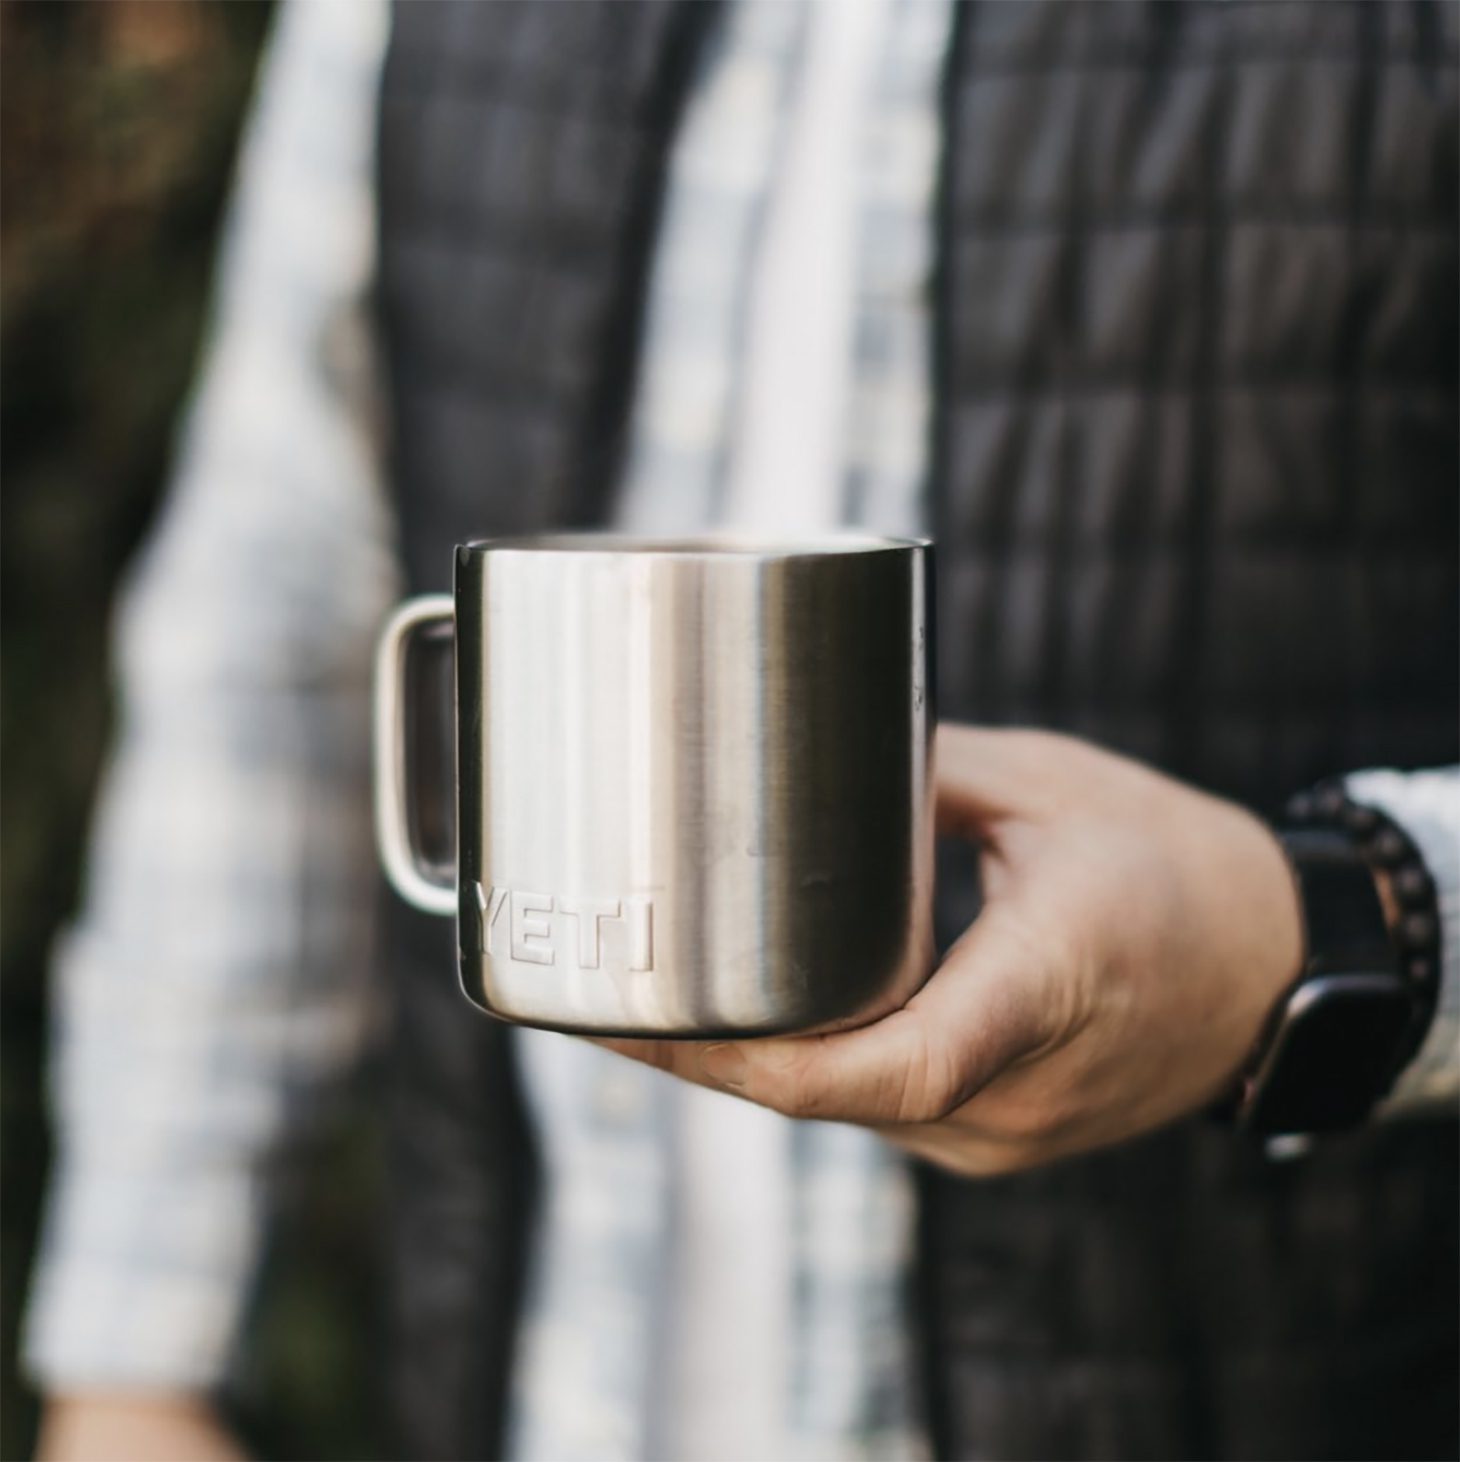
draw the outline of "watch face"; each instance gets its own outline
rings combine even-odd
[[[1255,1082],[1256,1089],[1246,1113],[1244,1126],[1265,1133],[1300,1133],[1337,1130],[1361,1124],[1393,1074],[1391,1067],[1415,1007],[1408,991],[1395,975],[1363,974],[1321,976],[1305,983],[1293,994]]]

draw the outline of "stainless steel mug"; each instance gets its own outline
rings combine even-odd
[[[712,538],[673,541],[584,534],[469,543],[456,550],[454,594],[407,601],[383,630],[376,668],[376,797],[379,852],[394,887],[418,908],[457,915],[462,989],[484,1011],[513,1022],[568,1031],[682,1037],[757,1035],[862,1023],[904,1003],[931,970],[932,829],[929,670],[930,544],[849,534],[795,543]],[[405,747],[408,666],[419,637],[455,630],[457,870],[434,867],[421,851]]]

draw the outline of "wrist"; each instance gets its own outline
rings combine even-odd
[[[1269,1136],[1337,1131],[1360,1125],[1387,1092],[1422,1037],[1433,1010],[1438,968],[1438,927],[1429,877],[1410,841],[1379,812],[1351,803],[1336,784],[1299,797],[1289,807],[1288,825],[1275,834],[1287,857],[1301,911],[1303,938],[1299,972],[1277,1001],[1226,1105],[1226,1113],[1250,1131]]]
[[[1326,783],[1289,801],[1286,820],[1294,835],[1324,829],[1346,837],[1368,869],[1380,907],[1388,952],[1413,1005],[1413,1018],[1396,1060],[1401,1066],[1419,1045],[1433,1015],[1440,984],[1440,922],[1436,886],[1423,856],[1407,832],[1379,808],[1352,800],[1341,783]]]

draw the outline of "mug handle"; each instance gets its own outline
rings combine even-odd
[[[406,675],[413,644],[421,634],[443,629],[454,632],[454,602],[448,593],[411,598],[394,611],[383,628],[376,652],[374,675],[374,778],[375,830],[379,855],[389,881],[404,899],[425,912],[448,915],[457,913],[456,878],[444,879],[424,859],[415,842],[406,753],[405,714]]]

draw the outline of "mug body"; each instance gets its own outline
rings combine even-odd
[[[716,538],[670,541],[590,534],[474,543],[457,550],[455,585],[457,689],[459,954],[464,992],[487,1012],[518,1023],[583,1032],[679,1037],[766,1034],[863,1022],[904,1003],[931,969],[932,835],[929,656],[930,550],[926,542],[847,535],[795,544]]]

